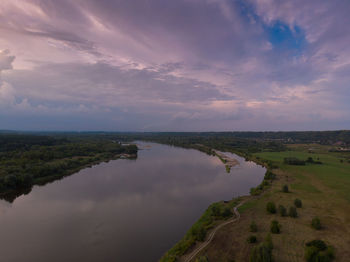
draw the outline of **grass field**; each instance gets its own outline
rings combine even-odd
[[[216,234],[213,241],[199,256],[206,255],[210,261],[228,262],[233,261],[249,261],[249,255],[252,248],[255,244],[248,244],[246,240],[252,234],[257,235],[258,243],[264,240],[269,231],[271,221],[275,219],[282,225],[281,233],[272,235],[274,247],[273,254],[275,261],[304,261],[304,250],[306,242],[315,239],[321,239],[335,248],[336,261],[350,261],[350,162],[350,153],[341,153],[329,152],[330,147],[318,145],[294,145],[284,152],[268,152],[253,154],[258,161],[270,160],[278,167],[272,171],[278,175],[270,187],[257,197],[252,197],[250,201],[240,207],[241,220],[237,223],[225,227]],[[296,198],[302,199],[303,207],[298,209],[298,218],[282,217],[278,214],[268,214],[266,210],[266,202],[273,201],[277,206],[281,204],[288,208],[295,205],[293,203]],[[303,166],[289,165],[284,163],[284,157],[295,157],[304,161],[310,157],[323,163],[321,164],[307,163]],[[316,216],[320,218],[323,228],[319,230],[315,230],[310,226],[312,218]],[[254,220],[258,226],[258,232],[254,233],[249,232],[249,225]],[[286,184],[291,192],[285,194],[281,189]]]

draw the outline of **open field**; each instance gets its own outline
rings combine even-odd
[[[229,225],[218,231],[210,245],[197,256],[206,256],[209,261],[249,261],[249,257],[252,247],[257,244],[248,244],[246,240],[251,235],[256,235],[259,242],[263,241],[269,232],[271,221],[275,219],[282,225],[281,234],[271,234],[274,246],[273,253],[274,261],[304,261],[304,251],[305,243],[314,239],[321,239],[335,248],[336,261],[349,261],[350,253],[350,172],[350,153],[343,153],[329,152],[329,147],[317,145],[291,145],[288,151],[255,153],[253,157],[257,161],[272,161],[278,168],[272,170],[277,176],[270,186],[260,195],[255,197],[239,208],[241,215],[240,221]],[[297,208],[298,218],[282,217],[278,214],[268,214],[266,207],[267,202],[271,201],[275,203],[277,207],[281,204],[287,208],[293,206],[296,198],[302,199],[303,208]],[[300,166],[284,164],[284,157],[294,157],[304,160],[310,157],[323,163],[322,164],[308,163]],[[323,229],[315,230],[310,226],[312,218],[316,216],[320,218]],[[249,232],[249,225],[254,220],[259,228],[256,233]],[[283,193],[281,187],[287,183],[290,193]]]

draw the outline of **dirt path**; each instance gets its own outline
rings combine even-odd
[[[215,235],[217,231],[223,227],[240,219],[240,213],[238,212],[238,208],[246,202],[248,200],[245,200],[233,208],[233,210],[236,216],[235,218],[230,219],[227,221],[219,225],[211,231],[206,241],[205,241],[188,255],[185,257],[183,261],[185,262],[189,262],[201,251],[207,246],[210,244]]]

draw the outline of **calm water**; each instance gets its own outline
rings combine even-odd
[[[185,234],[187,230],[200,216],[211,202],[230,199],[234,196],[247,194],[250,188],[261,182],[265,169],[235,155],[240,162],[240,166],[233,168],[230,174],[226,173],[224,165],[216,158],[197,151],[150,143],[138,143],[144,145],[152,145],[149,149],[139,151],[137,160],[118,160],[98,165],[42,187],[35,186],[30,194],[19,197],[11,204],[5,201],[0,201],[0,261],[13,262],[48,262],[77,261],[92,262],[109,261],[132,262],[136,261],[149,262],[157,261],[163,253]]]

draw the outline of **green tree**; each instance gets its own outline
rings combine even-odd
[[[250,262],[271,262],[273,261],[272,254],[272,249],[270,249],[266,243],[262,243],[253,248],[250,255]]]
[[[331,262],[335,257],[334,251],[333,247],[327,245],[324,241],[320,240],[315,240],[311,241],[306,243],[306,244],[304,256],[307,262]]]
[[[226,207],[225,207],[221,213],[221,216],[225,218],[230,217],[233,215],[233,214],[230,208]]]
[[[257,232],[258,229],[256,224],[255,221],[252,221],[250,225],[250,232]]]
[[[286,193],[290,192],[289,191],[288,185],[283,185],[282,190],[282,192]]]
[[[268,233],[265,239],[265,242],[269,249],[272,250],[273,248],[273,246],[272,237],[270,233]]]
[[[202,256],[198,258],[194,261],[197,262],[209,262],[208,258],[206,256]]]
[[[283,205],[279,205],[278,209],[278,213],[279,211],[280,216],[284,217],[287,216],[287,211],[285,207]]]
[[[294,204],[297,208],[301,208],[302,206],[302,201],[300,199],[296,199],[294,200]]]
[[[256,243],[257,241],[257,237],[254,235],[252,235],[248,237],[247,242],[250,243]]]
[[[269,213],[274,214],[276,213],[276,207],[274,202],[268,202],[266,206],[266,209]]]
[[[319,218],[318,217],[314,217],[311,222],[311,225],[314,229],[319,230],[323,227],[322,226]]]
[[[294,208],[293,206],[289,208],[288,216],[289,214],[289,216],[294,218],[298,217],[297,211],[295,207]]]
[[[270,229],[271,233],[275,234],[279,234],[280,232],[280,230],[281,226],[277,220],[272,220],[274,221],[271,221]]]

